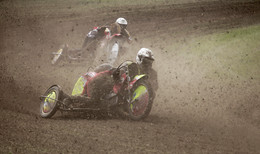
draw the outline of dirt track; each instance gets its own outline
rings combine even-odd
[[[211,69],[206,66],[201,66],[199,61],[187,59],[178,55],[178,51],[165,51],[164,46],[175,42],[182,44],[196,36],[222,31],[232,28],[260,24],[260,2],[245,2],[237,3],[215,2],[193,3],[173,5],[164,5],[140,7],[132,6],[117,8],[110,8],[70,14],[58,13],[51,15],[47,13],[31,14],[27,7],[12,7],[12,3],[8,1],[0,1],[1,13],[0,45],[1,63],[0,70],[1,76],[0,103],[0,153],[6,153],[10,152],[15,153],[260,153],[260,121],[259,106],[260,98],[259,79],[246,79],[220,78],[215,80],[207,79],[201,71]],[[134,56],[140,47],[148,47],[155,51],[156,60],[155,67],[159,74],[159,89],[151,115],[142,122],[135,122],[112,118],[100,120],[99,119],[57,115],[52,119],[41,119],[38,114],[39,102],[38,98],[51,84],[59,84],[64,88],[65,92],[69,93],[78,76],[87,70],[86,65],[78,64],[53,67],[50,63],[50,53],[63,43],[68,42],[73,48],[80,46],[86,33],[94,26],[114,21],[119,15],[125,17],[130,23],[128,28],[135,40],[130,52],[125,59],[130,59],[134,60]],[[169,39],[176,41],[170,43]]]

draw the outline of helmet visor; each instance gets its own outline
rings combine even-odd
[[[122,29],[126,29],[127,27],[127,25],[125,24],[120,24],[120,26]]]
[[[155,59],[151,58],[146,57],[142,59],[144,60],[141,62],[145,65],[152,65],[152,64],[154,60]]]

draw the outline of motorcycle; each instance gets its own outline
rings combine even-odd
[[[99,29],[97,28],[99,27],[95,27],[94,30],[89,33],[88,36],[90,36],[93,34],[89,34],[95,30],[99,33],[103,35],[96,37],[98,38],[91,39],[87,46],[81,49],[69,49],[68,43],[61,46],[57,52],[53,52],[52,54],[54,55],[51,62],[53,64],[57,64],[62,59],[65,61],[79,61],[94,60],[97,55],[96,51],[100,49],[102,53],[101,53],[104,58],[105,55],[105,61],[111,64],[114,64],[118,57],[118,55],[120,48],[124,42],[125,41],[124,37],[120,34],[115,34],[111,35],[110,31],[107,27],[103,27]]]
[[[93,111],[100,111],[106,113],[115,113],[122,116],[127,117],[133,120],[141,120],[147,117],[151,111],[153,102],[154,94],[150,84],[148,81],[148,76],[145,74],[140,74],[138,68],[137,64],[131,61],[125,61],[115,68],[108,64],[101,65],[92,71],[88,72],[80,77],[75,84],[71,95],[68,95],[62,91],[62,88],[58,85],[52,85],[40,98],[41,101],[40,106],[40,113],[41,117],[46,118],[51,118],[55,114],[57,110],[64,111],[86,111],[87,113]]]

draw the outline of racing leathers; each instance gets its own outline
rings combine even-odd
[[[148,76],[148,80],[151,85],[151,86],[153,90],[154,94],[153,97],[154,95],[153,99],[155,98],[155,94],[158,89],[159,85],[158,87],[158,76],[156,71],[151,67],[144,65],[140,64],[142,65],[139,65],[140,73],[143,74],[147,74]]]

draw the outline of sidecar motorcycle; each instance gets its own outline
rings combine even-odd
[[[113,68],[110,64],[105,64],[101,65],[92,71],[80,76],[76,83],[74,87],[71,95],[68,95],[62,91],[62,88],[58,85],[52,85],[40,98],[40,113],[41,117],[46,118],[51,118],[55,114],[57,110],[64,111],[87,111],[85,112],[97,111],[112,112],[120,114],[118,115],[123,115],[133,120],[140,120],[146,118],[149,114],[152,108],[154,93],[148,80],[148,76],[145,74],[140,74],[137,64],[131,61],[125,61],[116,68]]]

